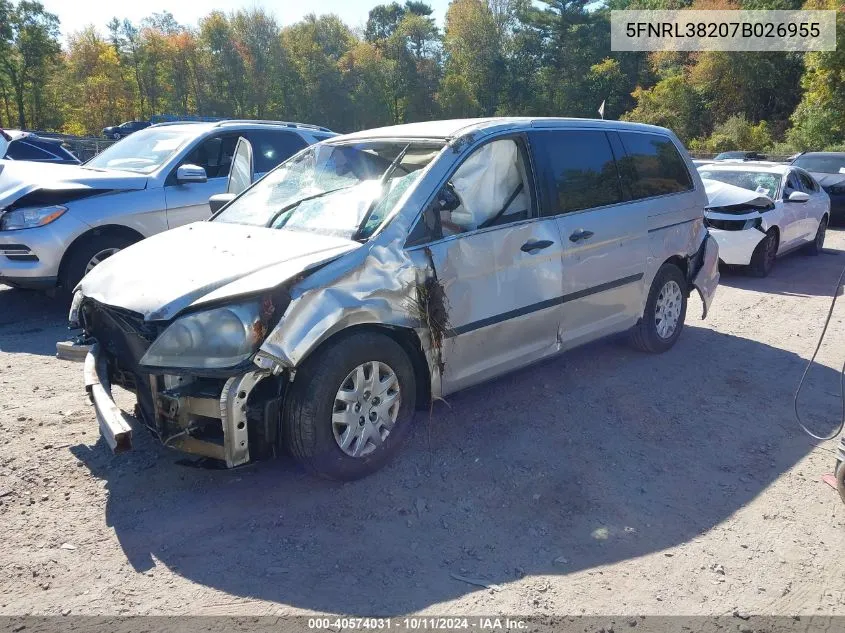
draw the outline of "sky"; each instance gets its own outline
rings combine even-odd
[[[179,23],[195,27],[199,18],[214,10],[221,10],[227,13],[235,10],[261,7],[273,15],[282,26],[298,21],[309,13],[335,13],[352,28],[364,26],[369,10],[377,4],[385,3],[390,0],[311,0],[311,2],[291,0],[176,0],[141,0],[125,4],[111,0],[41,0],[47,11],[56,14],[60,20],[63,40],[70,34],[92,24],[105,33],[105,26],[112,17],[127,18],[136,23],[154,12],[170,11]],[[434,16],[441,27],[449,0],[426,0],[435,10]]]

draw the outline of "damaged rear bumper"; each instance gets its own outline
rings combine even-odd
[[[720,277],[719,271],[720,247],[712,235],[707,235],[701,247],[698,258],[700,264],[692,279],[692,284],[698,292],[702,300],[703,306],[702,320],[708,313],[717,289]]]

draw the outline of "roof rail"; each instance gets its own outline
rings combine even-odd
[[[188,120],[175,120],[173,121],[165,121],[153,124],[149,127],[171,126],[174,125],[193,124],[210,123],[206,121]]]
[[[247,124],[270,125],[277,125],[295,128],[299,128],[312,129],[327,132],[332,132],[332,130],[326,127],[310,124],[284,121],[264,120],[240,119],[225,119],[215,123],[215,126],[218,127],[229,124]]]

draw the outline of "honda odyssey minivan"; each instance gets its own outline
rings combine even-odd
[[[706,191],[685,149],[670,130],[641,124],[573,119],[492,118],[415,123],[338,136],[304,149],[223,206],[210,220],[167,231],[116,253],[81,280],[69,316],[90,348],[84,375],[104,438],[115,451],[130,449],[132,428],[140,422],[168,446],[217,459],[232,467],[286,450],[313,472],[334,479],[354,479],[375,471],[395,454],[409,432],[416,407],[606,335],[628,331],[635,346],[649,353],[669,350],[682,334],[691,289],[700,293],[705,317],[718,284],[718,247],[703,224]],[[135,392],[138,403],[133,417],[117,408],[109,392],[114,383]]]

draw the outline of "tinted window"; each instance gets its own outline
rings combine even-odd
[[[238,136],[224,136],[205,139],[195,149],[191,151],[182,164],[189,164],[201,166],[205,169],[208,178],[227,177],[230,169]]]
[[[5,155],[14,160],[47,160],[54,159],[55,156],[29,143],[22,141],[18,141],[10,144]]]
[[[827,155],[811,154],[800,156],[793,161],[793,165],[811,172],[834,173],[845,173],[845,154],[833,155]]]
[[[672,141],[664,136],[646,133],[619,132],[627,154],[621,161],[623,176],[630,185],[633,199],[639,199],[691,190],[693,186],[691,178],[684,161]]]
[[[561,131],[540,131],[531,136],[540,156],[545,156],[549,172],[548,176],[553,180],[552,187],[551,213],[556,214],[617,203],[623,200],[617,168],[607,135],[600,131]]]
[[[251,130],[245,133],[253,148],[254,166],[255,173],[264,174],[272,169],[307,145],[305,141],[296,133],[284,131],[262,130]]]
[[[807,174],[799,171],[797,174],[804,191],[808,193],[812,193],[818,190],[817,186],[811,177]]]

